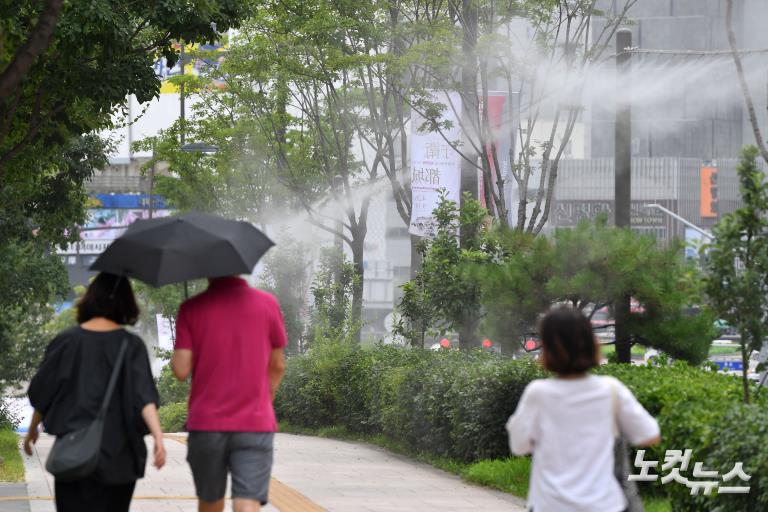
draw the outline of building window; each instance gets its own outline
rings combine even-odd
[[[409,238],[410,236],[409,232],[407,227],[397,227],[395,228],[391,228],[387,229],[386,237],[390,238]]]
[[[410,278],[410,266],[394,266],[393,269],[393,276],[396,278]]]

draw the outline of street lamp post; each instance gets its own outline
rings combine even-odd
[[[710,240],[714,240],[714,236],[709,232],[697,226],[691,222],[679,215],[666,208],[661,205],[657,204],[647,204],[643,207],[657,209],[666,214],[672,217],[686,226],[696,231],[704,236]]]

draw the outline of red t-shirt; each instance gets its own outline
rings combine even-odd
[[[271,398],[268,368],[271,350],[287,346],[287,339],[282,312],[276,299],[268,293],[249,287],[245,280],[238,278],[220,278],[212,281],[207,291],[184,302],[180,308],[177,320],[175,349],[192,349],[193,365],[187,430],[195,431],[275,432],[277,425]]]

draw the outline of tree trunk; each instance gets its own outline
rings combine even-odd
[[[631,312],[631,298],[627,296],[616,301],[614,305],[615,327],[615,345],[617,360],[620,363],[631,364],[631,347],[630,334],[628,328],[628,323]]]
[[[737,76],[740,86],[756,143],[764,160],[768,163],[768,149],[762,137],[760,128],[751,94],[748,85],[746,81],[741,58],[738,52],[735,33],[733,26],[733,0],[727,0],[726,5],[726,24],[727,36],[732,57],[736,68]]]
[[[420,251],[421,238],[415,235],[410,235],[410,278],[411,280],[415,279],[417,274],[422,268],[423,262],[422,255]]]
[[[740,346],[741,344],[742,366],[743,364],[742,372],[743,400],[745,404],[750,404],[750,392],[748,375],[749,367],[749,353],[748,346],[754,346],[750,342],[753,338],[746,332],[742,332]]]
[[[476,55],[478,20],[477,8],[473,0],[462,0],[462,21],[463,39],[462,43],[463,61],[461,72],[461,82],[463,142],[463,149],[466,157],[461,160],[461,193],[469,192],[473,198],[478,199],[478,184],[477,153],[474,148],[471,130],[474,125],[473,120],[478,117],[477,83],[477,59]]]
[[[353,285],[353,289],[351,319],[354,330],[353,338],[358,344],[361,340],[363,301],[364,275],[364,236],[356,236],[353,232],[353,242],[351,246],[353,258],[353,264],[355,271],[355,279]]]
[[[463,320],[459,330],[459,344],[461,350],[470,350],[479,346],[479,341],[477,336],[477,332],[480,321],[479,315],[473,312],[467,312]]]

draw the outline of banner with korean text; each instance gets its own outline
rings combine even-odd
[[[451,144],[457,144],[461,137],[459,118],[461,114],[461,96],[457,93],[434,93],[433,101],[442,103],[445,107],[440,118],[440,130],[430,131],[426,129],[426,119],[416,111],[412,111],[410,147],[411,161],[412,213],[409,233],[419,236],[430,236],[434,229],[433,211],[438,204],[441,190],[445,190],[448,199],[459,204],[461,181],[461,157]]]

